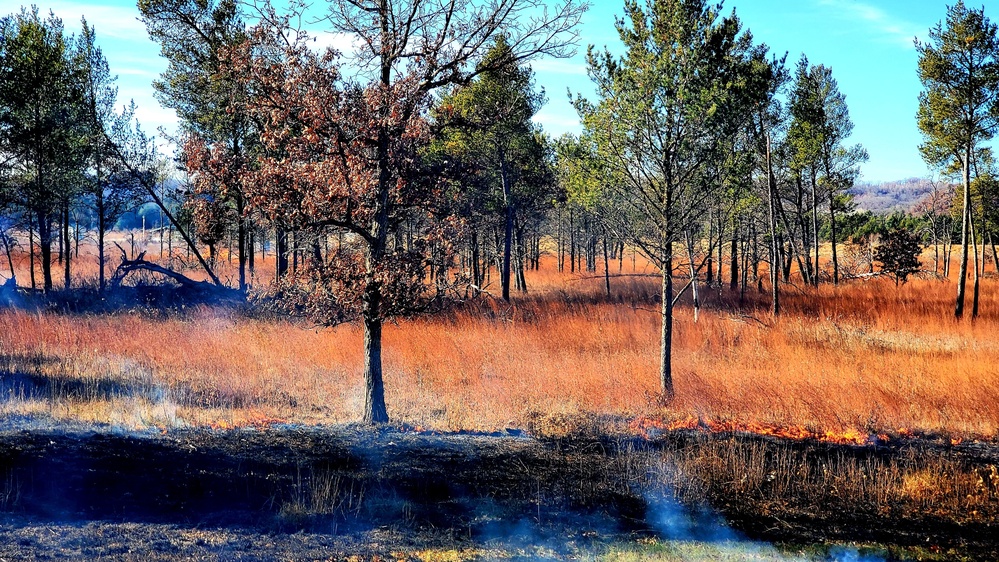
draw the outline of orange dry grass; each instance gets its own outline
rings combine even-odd
[[[107,234],[105,252],[105,276],[109,280],[121,261],[122,253],[116,244],[125,250],[131,259],[146,251],[145,259],[159,263],[197,280],[204,280],[208,278],[194,256],[188,253],[179,235],[175,234],[172,250],[165,237],[161,245],[158,231],[151,230],[144,233],[140,231],[112,232]],[[99,263],[97,243],[93,240],[81,240],[78,249],[74,243],[70,263],[72,286],[96,287],[99,279]],[[31,261],[27,251],[28,239],[26,234],[14,232],[16,243],[12,258],[18,285],[22,287],[31,287]],[[255,271],[247,271],[248,282],[263,287],[272,281],[275,268],[275,260],[273,252],[263,256],[258,248],[255,254]],[[236,254],[231,254],[224,245],[217,249],[215,272],[222,281],[234,286],[238,281],[238,267]],[[54,243],[51,268],[54,288],[64,289],[64,265],[58,258],[58,244]],[[0,283],[10,277],[10,266],[0,245]],[[42,268],[36,239],[34,267],[37,288],[42,286]],[[202,249],[204,259],[208,259],[207,249]]]
[[[757,424],[843,434],[929,432],[995,437],[999,423],[999,342],[994,341],[999,315],[999,282],[983,281],[983,316],[975,322],[953,320],[953,283],[919,278],[899,288],[883,278],[784,292],[785,315],[771,319],[766,296],[750,291],[743,309],[729,290],[701,290],[705,306],[695,324],[688,303],[676,310],[674,352],[675,401],[665,408],[657,404],[659,355],[658,281],[654,275],[613,278],[614,299],[606,300],[600,275],[557,273],[549,262],[542,271],[528,275],[531,294],[519,297],[512,307],[493,302],[444,315],[387,325],[384,334],[385,379],[390,415],[396,420],[431,429],[493,429],[593,413],[624,417],[654,416],[672,420],[696,419],[733,426]],[[327,423],[357,420],[362,408],[362,333],[356,325],[321,331],[286,322],[249,319],[206,308],[182,318],[154,319],[138,315],[80,316],[0,311],[0,373],[20,372],[55,381],[45,393],[17,392],[0,406],[0,412],[24,412],[137,426],[234,425],[275,422]],[[636,273],[652,271],[639,261]],[[626,258],[624,274],[635,272]]]

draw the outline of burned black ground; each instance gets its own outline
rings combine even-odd
[[[921,548],[953,557],[993,559],[999,556],[999,524],[990,503],[977,515],[962,517],[942,511],[886,508],[833,493],[824,498],[772,493],[765,483],[748,489],[724,476],[678,490],[668,475],[673,458],[706,460],[751,450],[778,471],[793,459],[801,465],[851,461],[859,466],[921,463],[914,459],[947,457],[950,466],[974,472],[999,462],[999,451],[992,445],[945,446],[932,443],[861,447],[786,441],[745,435],[674,432],[653,441],[603,437],[539,440],[520,435],[428,434],[394,428],[285,426],[260,429],[171,431],[165,434],[75,429],[16,429],[0,432],[0,558],[99,558],[114,560],[240,559],[339,559],[354,555],[386,557],[428,549],[465,549],[481,558],[492,544],[521,545],[529,558],[542,545],[547,556],[572,558],[605,543],[668,534],[653,514],[665,506],[692,505],[684,513],[698,513],[682,532],[707,541],[718,535],[711,529],[723,516],[735,530],[730,535],[786,543],[858,542]]]

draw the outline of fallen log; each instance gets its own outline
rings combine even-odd
[[[145,271],[161,275],[179,284],[178,290],[213,300],[240,301],[245,300],[245,295],[239,290],[206,281],[194,280],[180,273],[145,259],[145,250],[133,259],[128,258],[127,252],[121,246],[116,243],[122,254],[121,262],[109,280],[109,288],[119,288],[127,275],[137,271]]]

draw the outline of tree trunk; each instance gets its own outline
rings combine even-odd
[[[557,271],[561,273],[564,268],[564,254],[565,246],[563,238],[562,211],[562,207],[560,204],[556,209],[556,247]]]
[[[944,241],[944,246],[943,251],[944,255],[943,266],[943,274],[945,278],[949,279],[950,269],[950,263],[952,252],[953,241],[952,240],[952,233],[950,230],[950,225],[948,225],[948,231],[947,236]]]
[[[609,262],[610,260],[608,252],[607,234],[605,229],[603,239],[603,248],[605,271],[605,282],[606,296],[610,299],[611,295],[611,291],[609,269]]]
[[[813,168],[811,175],[812,203],[812,235],[815,255],[814,270],[814,274],[812,278],[813,285],[817,287],[819,283],[820,261],[820,250],[818,218],[818,214],[817,181],[816,172]]]
[[[688,230],[685,235],[689,265],[690,279],[692,295],[693,311],[693,318],[695,323],[698,322],[700,305],[697,282],[697,269],[695,263],[695,258],[693,241]]]
[[[476,294],[478,293],[482,285],[482,280],[479,261],[480,259],[480,254],[477,229],[473,227],[470,234],[471,257],[470,257],[472,272],[472,279]]]
[[[731,290],[734,291],[738,289],[739,275],[739,261],[738,238],[738,232],[739,230],[737,222],[733,222],[733,228],[730,247],[730,281],[729,285]]]
[[[771,239],[770,250],[771,257],[770,268],[772,299],[771,313],[776,317],[780,315],[780,302],[779,279],[778,273],[780,260],[780,250],[775,209],[777,203],[776,196],[775,178],[773,172],[771,156],[771,137],[767,133],[766,142],[766,164],[768,195],[769,226]]]
[[[709,250],[708,250],[705,264],[706,270],[706,276],[705,285],[710,288],[713,283],[713,254],[711,250],[714,246],[712,245],[714,232],[714,221],[709,211],[708,222],[708,229],[707,238]],[[721,233],[719,233],[719,246],[721,243],[720,239]]]
[[[246,219],[244,218],[245,204],[242,195],[236,194],[237,234],[237,245],[239,276],[239,291],[245,293],[247,288],[247,278],[246,274],[247,258],[246,252],[247,240],[247,236]]]
[[[30,284],[33,291],[37,288],[35,265],[35,252],[33,231],[34,233],[33,225],[33,221],[31,217],[31,213],[28,213],[29,255]]]
[[[966,146],[963,164],[963,182],[961,242],[961,253],[955,312],[955,318],[963,318],[966,286],[968,260],[970,220],[970,168],[971,148]]]
[[[811,281],[807,271],[810,267],[810,261],[802,256],[802,250],[807,248],[805,241],[806,236],[805,225],[801,207],[801,185],[800,178],[796,178],[796,184],[798,188],[798,200],[796,204],[795,217],[801,233],[801,249],[798,245],[794,237],[795,230],[776,190],[776,181],[774,181],[774,205],[779,222],[778,226],[783,225],[787,243],[786,250],[777,253],[783,256],[782,279],[785,283],[790,282],[790,273],[793,263],[797,264],[803,280],[806,284]],[[778,244],[782,244],[783,236],[778,236]],[[784,245],[779,248],[784,249]]]
[[[52,271],[52,227],[49,215],[43,211],[38,211],[38,223],[40,254],[43,278],[43,290],[47,292],[52,290],[53,286]]]
[[[385,423],[389,420],[385,403],[381,350],[382,320],[380,316],[380,289],[372,277],[365,288],[363,308],[364,341],[365,404],[363,418],[366,423]]]
[[[510,298],[511,264],[514,220],[514,207],[511,198],[510,188],[505,159],[501,150],[500,153],[500,162],[501,180],[503,192],[505,209],[505,217],[501,282],[503,300],[509,302]]]
[[[165,244],[164,235],[165,230],[163,222],[162,210],[159,213],[158,227],[159,239],[159,259],[162,260],[164,255]]]
[[[749,257],[748,246],[749,242],[747,237],[743,237],[742,242],[742,265],[739,302],[741,308],[744,304],[748,281]]]
[[[8,237],[4,232],[0,231],[0,238],[3,241],[8,264],[10,273],[10,279],[14,280],[13,283],[16,287],[16,275],[12,258],[12,254],[10,246],[10,241]]]
[[[279,280],[287,275],[289,266],[288,257],[288,234],[287,230],[280,226],[275,226],[275,239],[276,250],[275,254],[276,268],[276,279]]]
[[[975,226],[974,216],[969,222],[972,248],[974,273],[973,278],[973,291],[972,320],[976,319],[979,314],[980,280],[980,274],[984,269],[984,237],[982,241],[982,262],[979,261],[978,246],[978,238]]]
[[[802,276],[803,282],[807,285],[812,284],[812,271],[813,263],[811,257],[812,243],[810,238],[807,217],[807,212],[805,208],[804,181],[800,172],[795,175],[795,181],[797,189],[796,196],[796,207],[795,212],[801,239],[801,247],[799,252],[794,236],[794,231],[789,224],[785,224]]]
[[[724,244],[722,241],[724,234],[724,221],[721,211],[718,214],[718,223],[717,227],[718,231],[717,260],[717,280],[719,288],[723,285],[723,254]]]
[[[933,225],[933,232],[934,254],[934,275],[935,277],[939,275],[940,258],[940,247],[938,230],[938,226],[934,218]],[[997,261],[997,267],[999,267],[999,261]]]
[[[103,293],[106,289],[106,276],[105,274],[106,262],[105,238],[107,229],[103,197],[99,192],[97,204],[97,223],[98,251],[99,273],[99,292]]]
[[[994,241],[992,234],[990,233],[988,236],[989,240],[989,244],[991,248],[993,260],[994,267],[999,274],[999,252]]]
[[[257,231],[255,227],[248,228],[247,239],[247,265],[249,273],[249,278],[251,279],[251,283],[254,278],[255,268],[255,251]]]
[[[763,293],[763,282],[760,273],[760,261],[761,261],[759,245],[759,236],[757,232],[757,227],[754,221],[751,225],[751,246],[753,279],[757,287],[757,293]]]
[[[584,255],[585,268],[587,272],[591,272],[595,271],[594,254],[595,245],[594,244],[594,238],[590,226],[590,221],[587,220],[584,227],[586,234],[585,252]]]
[[[57,245],[57,256],[56,261],[59,265],[63,264],[63,260],[65,240],[63,231],[64,221],[64,216],[62,206],[59,209],[56,227]]]
[[[385,423],[389,420],[385,403],[381,349],[382,320],[381,311],[381,287],[375,276],[377,268],[384,256],[388,236],[389,214],[389,196],[392,185],[390,170],[389,138],[386,129],[379,130],[377,150],[378,182],[378,192],[371,225],[370,240],[366,243],[365,262],[365,284],[363,296],[362,316],[364,325],[365,395],[364,422],[369,423]],[[389,32],[389,19],[388,0],[381,0],[379,7],[379,14],[383,39],[387,40]],[[391,83],[391,61],[384,54],[381,61],[381,85],[387,89]],[[388,110],[384,106],[379,109],[383,114]]]
[[[514,273],[516,280],[516,288],[523,293],[527,293],[526,279],[524,274],[526,258],[526,246],[524,240],[524,226],[514,226],[516,258],[514,261]]]
[[[833,272],[833,279],[834,285],[838,285],[839,278],[838,271],[837,246],[837,241],[836,220],[834,208],[834,198],[832,192],[830,192],[830,226],[831,248],[831,253]]]
[[[670,401],[676,396],[672,377],[671,360],[672,335],[673,329],[673,289],[671,265],[672,261],[672,241],[666,243],[661,257],[662,291],[662,299],[661,308],[662,320],[661,343],[661,366],[660,373],[662,397],[666,401]]]
[[[569,255],[570,263],[570,273],[575,273],[576,254],[575,227],[574,214],[573,209],[570,208],[569,219],[569,225],[570,251]]]
[[[69,200],[64,201],[62,228],[61,238],[63,239],[64,253],[64,289],[69,289],[71,286],[71,261],[70,240],[69,227],[70,223]]]
[[[79,248],[81,240],[81,230],[79,216],[75,214],[74,219],[74,246],[73,251],[75,260],[79,258]]]

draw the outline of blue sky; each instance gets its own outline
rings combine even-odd
[[[850,143],[862,143],[870,153],[870,161],[863,166],[863,181],[887,181],[930,174],[916,150],[921,140],[914,120],[921,86],[916,75],[916,59],[913,38],[925,39],[929,28],[945,17],[946,1],[902,0],[726,0],[725,13],[733,9],[758,41],[768,44],[774,53],[787,53],[791,68],[803,52],[812,63],[830,66],[846,98],[855,127]],[[43,13],[52,9],[69,31],[79,31],[81,14],[96,28],[97,39],[118,78],[119,104],[135,99],[139,117],[146,131],[154,132],[159,126],[173,132],[176,119],[173,111],[160,107],[153,97],[151,82],[166,67],[157,46],[149,40],[133,2],[128,0],[53,0],[38,4]],[[546,90],[549,101],[536,118],[551,135],[579,131],[577,115],[567,101],[566,90],[592,96],[583,58],[587,44],[619,50],[613,20],[623,12],[621,0],[597,1],[584,17],[580,53],[569,60],[542,60],[534,62],[537,84]],[[0,0],[0,13],[16,12],[21,5],[19,1]],[[995,21],[999,13],[986,13]],[[971,0],[969,6],[980,5]]]

